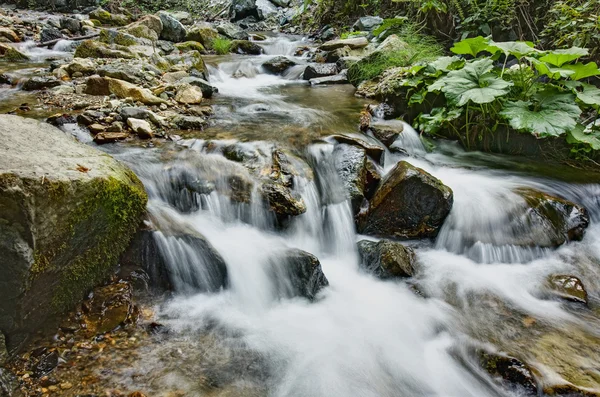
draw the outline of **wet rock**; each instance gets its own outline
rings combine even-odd
[[[312,86],[324,85],[347,84],[349,83],[347,74],[347,70],[343,70],[342,72],[336,75],[310,79],[309,82]]]
[[[18,381],[16,377],[12,373],[6,369],[0,367],[0,397],[20,397],[20,393],[16,394],[18,390]]]
[[[91,133],[95,135],[99,133],[104,132],[106,129],[106,127],[102,125],[97,123],[93,123],[93,124],[88,125],[88,128]]]
[[[522,388],[528,393],[532,395],[537,395],[537,383],[531,369],[525,364],[516,358],[512,357],[483,351],[478,351],[480,366],[485,370],[502,385],[513,387],[517,386]]]
[[[0,27],[0,41],[3,42],[9,42],[16,43],[21,41],[18,35],[12,30],[8,28],[4,27]]]
[[[366,137],[364,138],[356,136],[348,135],[333,135],[332,138],[341,143],[360,147],[364,149],[369,157],[381,164],[383,164],[385,152],[385,148],[384,148],[377,144],[368,141]]]
[[[128,120],[129,118],[133,118],[143,120],[148,120],[155,124],[159,126],[163,124],[163,119],[159,116],[150,110],[146,108],[142,107],[131,107],[128,106],[121,108],[120,115],[124,120]]]
[[[415,270],[416,258],[413,250],[397,242],[386,240],[382,240],[378,242],[363,240],[358,243],[358,249],[361,260],[361,268],[382,279],[413,277]]]
[[[231,43],[230,51],[233,53],[245,54],[250,55],[260,55],[262,52],[262,47],[255,43],[248,40],[233,40]]]
[[[215,39],[219,37],[219,33],[210,23],[204,22],[200,22],[189,29],[186,37],[186,41],[194,41],[199,42],[206,48],[212,49],[212,43]],[[248,37],[241,37],[241,39],[245,39]]]
[[[297,63],[284,56],[278,56],[267,61],[262,64],[262,67],[267,71],[272,74],[280,75],[293,66],[295,66]]]
[[[119,47],[119,49],[113,49],[108,45],[99,41],[91,40],[85,40],[76,48],[74,56],[77,58],[114,58],[133,59],[137,56],[131,52],[125,47]]]
[[[453,191],[440,181],[423,170],[415,167],[405,161],[401,161],[388,173],[371,201],[365,224],[360,227],[361,233],[383,237],[405,239],[435,237],[451,209],[453,202]]]
[[[171,122],[178,128],[182,130],[197,130],[202,131],[207,124],[207,122],[204,118],[195,116],[177,115]]]
[[[129,136],[129,134],[125,132],[102,132],[97,134],[94,138],[94,142],[98,144],[103,144],[112,143],[123,140],[127,139]]]
[[[203,98],[211,98],[214,94],[218,92],[217,88],[211,85],[205,80],[197,77],[189,76],[191,77],[186,77],[178,81],[182,84],[188,84],[200,88],[202,92]]]
[[[203,97],[202,92],[200,88],[189,84],[182,84],[178,87],[175,99],[178,103],[187,104],[201,104]]]
[[[113,14],[101,8],[97,8],[97,9],[89,13],[90,20],[98,20],[101,24],[106,25],[123,26],[127,25],[130,21],[128,17],[124,15],[118,14]]]
[[[204,47],[200,42],[192,41],[184,41],[186,42],[179,43],[174,46],[180,51],[183,52],[193,51],[197,51],[201,53],[202,54],[206,54],[206,51]]]
[[[134,321],[134,306],[132,300],[132,289],[130,284],[125,282],[118,283],[96,288],[90,298],[82,303],[83,321],[85,325],[86,333],[89,337],[109,332],[124,324],[128,321]],[[61,389],[70,389],[70,387],[64,387],[61,385]]]
[[[183,42],[185,39],[187,33],[185,28],[182,23],[177,20],[170,15],[166,12],[160,11],[157,15],[160,19],[163,25],[162,31],[160,35],[160,39],[170,41],[176,43]]]
[[[376,138],[389,148],[403,131],[404,129],[404,125],[401,121],[397,120],[391,120],[384,122],[376,122],[371,124],[368,128],[371,132],[375,138]]]
[[[60,20],[60,26],[62,29],[66,29],[72,33],[75,34],[81,31],[82,26],[80,21],[78,19],[67,17],[62,17]]]
[[[55,349],[54,351],[46,352],[40,356],[33,368],[34,376],[39,378],[46,375],[54,370],[58,366],[59,360],[59,354]]]
[[[260,193],[269,206],[271,210],[281,217],[296,216],[300,215],[306,212],[306,205],[301,197],[296,197],[290,189],[280,184],[267,182],[262,185],[260,189]]]
[[[132,172],[106,154],[74,141],[63,132],[49,124],[15,116],[1,115],[0,120],[0,196],[0,249],[3,298],[0,302],[0,328],[6,334],[10,349],[21,345],[31,333],[39,330],[48,318],[58,315],[71,308],[92,288],[104,279],[116,263],[135,231],[145,210],[147,198],[142,184]]]
[[[6,340],[4,335],[0,330],[0,366],[4,366],[6,362],[7,362],[9,358],[9,354],[7,350],[6,344]]]
[[[378,27],[383,23],[383,18],[376,16],[366,16],[357,20],[355,24],[352,27],[354,31],[363,31],[361,32],[367,31],[369,32],[374,30]]]
[[[259,21],[263,19],[262,13],[259,10],[256,4],[256,0],[232,0],[230,8],[229,15],[232,21],[238,21],[250,17],[254,17],[255,21]]]
[[[173,290],[183,292],[216,292],[229,286],[227,266],[223,258],[208,241],[199,233],[168,229],[164,231],[140,230],[133,240],[130,246],[121,258],[121,263],[125,265],[136,266],[142,265],[150,277],[150,283],[153,289],[164,290]],[[181,189],[193,188],[194,180],[188,180],[192,185],[180,185]],[[173,180],[178,183],[186,180]],[[200,269],[197,264],[205,267]]]
[[[89,78],[87,82],[86,93],[93,95],[106,95],[105,92],[104,87],[108,87],[108,92],[122,99],[129,98],[136,102],[140,102],[147,105],[159,105],[165,102],[164,100],[153,95],[151,91],[147,89],[139,87],[135,85],[122,80],[105,77],[98,78]],[[92,92],[100,92],[100,94]]]
[[[9,62],[23,62],[31,60],[28,56],[22,53],[11,46],[7,44],[0,43],[0,59]]]
[[[322,270],[319,260],[313,255],[307,252],[296,249],[291,249],[277,255],[271,259],[272,267],[271,267],[277,293],[280,298],[291,298],[296,296],[300,296],[313,301],[321,290],[329,285],[329,283]]]
[[[366,37],[359,37],[358,38],[342,39],[329,41],[321,45],[319,49],[323,51],[331,51],[335,50],[339,48],[348,47],[351,49],[358,49],[366,47],[369,43]]]
[[[579,303],[588,304],[588,294],[581,280],[575,276],[567,275],[553,275],[548,278],[548,287],[552,294],[560,298]]]
[[[347,195],[351,203],[354,214],[358,213],[365,197],[366,168],[367,158],[365,150],[362,148],[345,144],[340,144],[335,147],[332,155],[334,159],[334,166],[341,180]]]
[[[55,87],[61,85],[61,81],[52,76],[44,77],[39,76],[35,76],[26,80],[22,87],[23,91],[34,91],[47,89]]]
[[[336,64],[312,64],[307,66],[304,72],[303,76],[304,80],[309,80],[328,76],[332,76],[338,74],[338,70]]]
[[[126,47],[134,46],[142,43],[143,41],[132,35],[122,31],[118,31],[113,29],[103,29],[100,33],[98,40],[99,41],[110,45],[114,44]]]
[[[512,220],[512,226],[517,237],[515,243],[519,245],[535,245],[545,247],[554,247],[559,246],[569,241],[577,241],[582,239],[589,224],[589,216],[586,209],[572,202],[529,188],[523,188],[515,191],[526,201],[526,207],[520,207],[521,213],[515,215]]]
[[[367,159],[366,170],[366,175],[365,188],[364,190],[365,194],[365,198],[370,200],[374,195],[376,191],[380,185],[382,178],[382,172],[378,166],[370,159]]]
[[[131,118],[131,117],[126,120],[128,125],[141,139],[149,139],[153,137],[153,130],[151,125],[147,121],[139,119]]]
[[[160,17],[153,15],[146,15],[146,16],[135,22],[127,26],[126,29],[127,33],[139,38],[149,39],[154,42],[158,40],[162,33],[163,29],[163,23]]]
[[[247,32],[242,29],[238,26],[232,23],[223,23],[217,26],[217,32],[229,38],[235,40],[248,40],[249,36]]]

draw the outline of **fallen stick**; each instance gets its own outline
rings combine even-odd
[[[37,44],[37,47],[48,47],[54,45],[60,41],[62,40],[79,41],[93,38],[97,37],[101,34],[99,33],[96,33],[88,35],[71,38],[63,38],[44,42]]]

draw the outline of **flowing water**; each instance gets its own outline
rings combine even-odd
[[[167,142],[150,149],[115,144],[103,148],[132,167],[145,184],[150,198],[148,209],[160,254],[173,276],[174,295],[157,304],[157,320],[171,329],[158,344],[146,348],[143,359],[126,371],[105,375],[117,383],[144,388],[152,395],[167,396],[167,391],[180,390],[187,396],[208,396],[215,387],[234,390],[228,395],[311,396],[450,396],[454,397],[519,396],[523,391],[500,388],[480,367],[471,349],[480,346],[523,354],[536,369],[550,378],[562,375],[560,365],[535,349],[542,335],[583,335],[579,339],[594,338],[600,327],[596,316],[600,275],[599,184],[593,182],[569,183],[564,179],[593,181],[584,174],[546,168],[508,157],[463,152],[454,142],[436,142],[437,148],[428,152],[417,133],[407,125],[395,145],[405,151],[401,154],[386,151],[383,171],[387,172],[402,159],[431,173],[454,190],[454,208],[435,241],[407,242],[417,251],[418,272],[412,281],[382,281],[360,271],[356,242],[367,237],[356,235],[352,211],[332,162],[333,142],[322,138],[334,133],[356,133],[359,112],[366,102],[352,96],[350,86],[310,87],[300,79],[299,67],[281,77],[265,74],[260,64],[273,55],[293,55],[295,47],[304,43],[297,38],[271,38],[264,44],[266,55],[253,57],[235,56],[209,58],[210,80],[220,90],[213,102],[215,114],[211,127],[177,142]],[[583,240],[556,249],[519,244],[519,235],[510,225],[515,213],[526,205],[514,190],[528,186],[582,204],[589,210],[592,221]],[[232,200],[231,178],[253,182],[269,167],[273,147],[289,148],[297,161],[293,189],[306,203],[307,211],[284,226],[270,213],[254,187],[249,189],[249,200]],[[330,283],[314,302],[288,295],[285,262],[275,260],[287,248],[299,248],[317,256]],[[546,277],[554,273],[580,276],[589,292],[590,310],[547,298],[543,293]],[[184,236],[203,236],[224,259],[228,274],[228,288],[219,291],[219,270],[205,244],[187,240]],[[223,153],[236,142],[246,165],[226,159]],[[598,375],[597,363],[580,370],[593,377]]]

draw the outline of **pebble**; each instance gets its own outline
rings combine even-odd
[[[63,390],[67,390],[72,388],[74,386],[69,382],[65,382],[60,384],[60,388]]]

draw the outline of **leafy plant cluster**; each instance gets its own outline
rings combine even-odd
[[[451,49],[455,56],[440,58],[433,62],[404,68],[395,82],[395,88],[405,93],[409,105],[420,106],[431,111],[419,115],[417,119],[419,128],[427,133],[436,134],[442,131],[451,131],[468,148],[489,134],[510,130],[533,134],[536,138],[564,137],[578,154],[600,149],[600,132],[597,125],[600,103],[600,89],[591,83],[600,73],[597,64],[593,62],[580,62],[581,58],[589,55],[589,50],[577,47],[548,51],[537,50],[531,42],[516,41],[506,42],[495,42],[490,39],[479,36],[458,42]]]
[[[541,33],[541,37],[544,44],[551,48],[559,48],[575,46],[589,48],[591,53],[590,58],[600,61],[600,4],[597,0],[559,0],[554,3],[548,13],[545,28]]]

